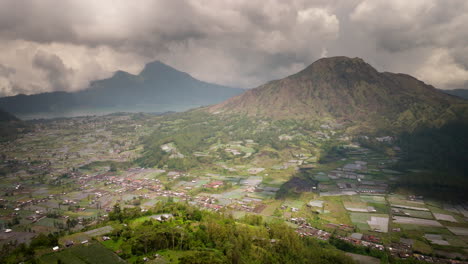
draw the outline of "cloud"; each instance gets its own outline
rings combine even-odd
[[[0,65],[0,76],[5,77],[7,77],[15,73],[17,71],[13,68],[11,68],[7,66],[5,66],[1,64]]]
[[[433,53],[416,73],[419,76],[430,83],[439,83],[441,86],[446,87],[461,88],[465,86],[467,82],[468,78],[468,70],[463,67],[456,62],[454,58],[452,58],[447,50],[441,49],[433,52]]]
[[[262,1],[240,0],[233,1],[205,0],[141,0],[136,3],[124,0],[77,1],[33,0],[6,0],[0,2],[0,60],[4,66],[16,70],[0,81],[0,93],[12,95],[20,92],[33,93],[56,90],[76,91],[88,87],[90,81],[111,76],[114,71],[122,69],[137,74],[147,62],[159,59],[202,80],[228,85],[247,88],[254,87],[272,79],[277,79],[296,72],[321,57],[339,55],[362,57],[380,70],[400,72],[406,72],[442,88],[448,88],[468,80],[464,73],[468,66],[468,32],[464,29],[468,21],[468,3],[463,0],[446,1],[442,0],[387,1],[381,0],[268,0]],[[457,73],[445,80],[450,68]],[[445,69],[445,74],[434,73],[438,68]]]
[[[456,86],[467,81],[468,77],[465,73],[468,69],[468,32],[465,28],[468,23],[468,2],[461,0],[446,1],[438,0],[417,0],[411,1],[397,0],[393,1],[373,0],[364,0],[357,5],[350,15],[350,19],[354,26],[356,31],[365,36],[374,43],[377,54],[372,55],[374,59],[384,64],[391,65],[388,70],[396,70],[401,69],[423,80],[441,88],[457,88]]]
[[[68,90],[69,84],[69,77],[73,74],[73,70],[69,69],[64,65],[62,60],[56,55],[47,53],[43,51],[38,51],[33,59],[33,65],[44,72],[47,79],[51,86],[54,91]]]

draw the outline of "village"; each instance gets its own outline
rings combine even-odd
[[[318,163],[318,155],[298,146],[274,159],[260,154],[264,146],[251,139],[217,143],[202,151],[183,153],[173,141],[160,145],[161,151],[169,154],[169,159],[175,160],[190,156],[217,159],[212,167],[187,170],[178,170],[164,166],[158,168],[137,166],[134,162],[143,150],[139,140],[156,127],[165,128],[155,116],[122,114],[99,117],[88,117],[64,119],[35,123],[35,130],[12,142],[2,142],[0,198],[0,245],[26,243],[39,233],[76,232],[105,220],[115,205],[131,208],[138,208],[143,212],[150,209],[157,203],[170,201],[186,203],[205,209],[231,214],[236,220],[251,214],[262,216],[266,222],[281,218],[301,236],[308,236],[327,241],[332,237],[360,246],[387,251],[399,258],[414,258],[435,263],[466,263],[468,252],[468,204],[452,204],[403,193],[395,193],[389,188],[402,172],[389,169],[398,159],[398,155],[389,157],[360,146],[345,135],[338,136],[346,156],[335,158],[325,165]],[[327,125],[311,135],[283,134],[276,140],[287,144],[297,138],[304,138],[315,144],[329,140],[337,132]],[[311,174],[310,186],[301,186],[295,197],[278,198],[281,188],[298,173]],[[381,137],[377,141],[392,142],[390,137]],[[240,164],[237,159],[249,160],[250,163]],[[398,146],[392,149],[398,153]]]

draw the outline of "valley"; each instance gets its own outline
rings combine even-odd
[[[102,250],[101,245],[128,261],[136,262],[149,254],[133,254],[133,249],[123,246],[122,241],[113,231],[128,225],[134,228],[151,218],[165,222],[156,212],[164,204],[177,203],[209,212],[218,213],[242,222],[258,217],[266,223],[284,223],[293,229],[298,237],[309,237],[330,243],[340,249],[351,251],[340,243],[352,245],[354,253],[362,253],[361,247],[370,249],[376,257],[385,254],[397,259],[415,258],[424,261],[443,261],[466,258],[468,246],[468,203],[461,201],[440,200],[421,195],[401,186],[398,181],[409,171],[399,169],[397,165],[402,157],[402,150],[393,136],[349,132],[349,125],[332,120],[277,120],[265,117],[249,117],[233,114],[212,114],[200,108],[188,112],[162,115],[118,113],[110,115],[28,121],[31,131],[19,135],[15,140],[2,142],[0,198],[1,245],[29,242],[39,233],[62,234],[57,246],[62,250],[71,242],[77,247],[89,243]],[[152,263],[172,263],[173,254],[181,253],[172,247],[171,251],[157,251],[158,258],[151,257]],[[133,214],[123,223],[115,220],[116,206]],[[54,260],[54,251],[51,246],[39,254]]]

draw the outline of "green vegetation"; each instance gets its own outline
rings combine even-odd
[[[131,262],[141,262],[144,256],[151,257],[158,253],[164,256],[168,251],[175,252],[186,252],[178,259],[178,263],[310,263],[311,259],[315,263],[354,263],[349,258],[326,243],[320,243],[313,239],[307,238],[301,238],[289,227],[281,221],[275,221],[267,224],[263,221],[261,216],[246,216],[238,222],[227,215],[205,211],[184,204],[173,203],[159,204],[151,211],[145,214],[170,214],[166,221],[158,221],[150,217],[142,222],[139,210],[122,209],[118,206],[114,207],[110,220],[110,224],[116,227],[110,234],[111,240],[103,242],[104,246],[96,242],[76,246],[56,252],[37,255],[43,249],[50,248],[57,245],[57,237],[41,235],[32,241],[30,247],[22,246],[12,251],[10,255],[1,259],[2,263],[14,263],[18,260],[31,261],[37,256],[39,263],[54,263],[60,261],[64,263],[88,263],[92,262],[107,263],[117,263],[122,262],[112,251],[118,252],[120,257]],[[124,225],[117,224],[121,222],[128,223]]]
[[[127,263],[120,258],[113,252],[108,249],[104,246],[97,242],[92,242],[85,245],[79,245],[57,252],[46,254],[39,258],[38,263],[42,263],[46,264],[53,263],[76,264],[99,263],[106,264],[110,264]]]

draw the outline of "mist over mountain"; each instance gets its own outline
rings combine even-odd
[[[121,111],[138,112],[184,111],[190,108],[217,103],[240,93],[244,90],[209,83],[197,80],[188,74],[177,70],[158,61],[147,64],[140,74],[135,75],[122,71],[118,71],[110,78],[92,82],[88,89],[72,93],[64,92],[55,92],[30,95],[22,95],[0,98],[0,106],[10,112],[28,118],[41,114],[55,116],[108,113]]]
[[[360,58],[332,57],[318,60],[300,72],[280,80],[272,81],[219,104],[208,108],[213,113],[239,113],[251,116],[262,116],[277,119],[291,119],[326,120],[338,122],[349,122],[357,124],[362,128],[373,130],[382,128],[401,129],[413,129],[422,125],[438,125],[467,116],[468,102],[446,94],[406,74],[379,72]]]
[[[452,95],[457,96],[464,99],[468,99],[468,90],[466,89],[454,89],[452,90],[440,90],[443,92]]]

